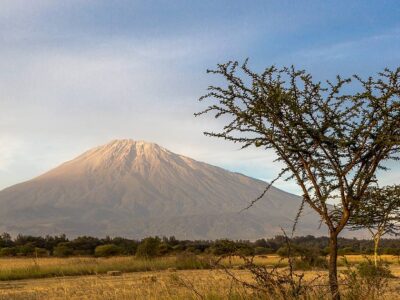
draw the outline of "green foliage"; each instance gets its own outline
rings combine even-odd
[[[6,247],[1,249],[0,250],[0,256],[7,256],[5,257],[15,256],[17,253],[17,249],[14,247]]]
[[[254,250],[248,243],[240,242],[236,242],[229,240],[225,239],[223,240],[217,240],[209,249],[209,253],[216,255],[236,254],[248,256],[253,255],[254,255]]]
[[[394,185],[392,186],[379,187],[373,186],[368,188],[364,197],[364,201],[362,205],[358,205],[355,211],[349,221],[349,224],[352,229],[362,229],[367,228],[375,233],[373,235],[379,234],[379,236],[386,234],[396,234],[400,232],[400,225],[398,221],[400,218],[400,185]]]
[[[202,257],[190,252],[181,252],[176,255],[176,268],[179,269],[206,269],[211,268],[211,264],[210,263],[207,259],[207,257]]]
[[[126,239],[126,238],[117,237],[112,239],[106,242],[116,245],[124,250],[123,253],[129,255],[134,255],[138,246],[139,242],[135,240]]]
[[[35,247],[34,250],[34,256],[38,257],[42,257],[49,256],[49,253],[47,249]]]
[[[83,255],[81,256],[89,255],[93,255],[94,251],[97,246],[102,244],[100,240],[94,237],[87,236],[83,236],[77,238],[70,242],[71,246],[74,250],[74,254],[77,255]]]
[[[69,243],[60,243],[55,247],[53,251],[53,255],[59,257],[67,257],[73,255],[74,250],[69,246]]]
[[[374,278],[378,277],[385,278],[392,278],[394,277],[390,270],[388,263],[387,263],[383,261],[379,261],[377,266],[374,265],[371,260],[367,259],[366,261],[361,263],[356,266],[357,271],[360,276],[364,278]]]
[[[95,250],[95,256],[98,257],[108,257],[113,256],[120,255],[123,253],[123,249],[113,244],[108,244],[104,245],[101,245],[96,247]]]
[[[172,251],[172,247],[166,243],[163,242],[158,245],[158,255],[163,256],[168,254]]]
[[[350,300],[369,299],[380,299],[380,295],[384,294],[388,287],[388,279],[393,277],[389,268],[384,262],[380,261],[377,266],[369,259],[365,262],[356,265],[355,269],[350,266],[346,259],[344,261],[347,268],[343,273],[345,277],[345,283],[348,287],[345,294],[346,298]]]
[[[5,232],[0,237],[0,248],[7,247],[12,247],[14,245],[14,241],[13,241],[11,236],[10,234]]]
[[[17,247],[17,255],[24,256],[29,256],[34,254],[35,248],[32,243],[30,243]]]
[[[325,257],[325,253],[321,249],[315,248],[309,248],[301,247],[297,245],[291,245],[290,254],[288,246],[283,246],[277,250],[277,254],[282,257],[290,257],[294,258],[294,263],[293,267],[298,270],[309,270],[317,268],[320,269],[327,269],[327,261]]]
[[[346,255],[358,253],[351,247],[345,247],[338,250],[338,255]]]
[[[157,237],[150,237],[142,240],[140,244],[138,246],[136,252],[136,256],[141,258],[145,258],[150,259],[148,258],[153,258],[159,255],[159,246],[161,242],[161,240]]]
[[[257,255],[264,255],[273,253],[273,250],[271,248],[263,247],[255,247],[254,250],[254,254]]]
[[[0,235],[0,242],[3,246],[0,249],[9,248],[13,248],[13,250],[6,249],[2,251],[8,255],[28,256],[35,256],[35,248],[46,249],[47,254],[59,257],[76,256],[94,256],[96,247],[103,245],[113,244],[122,250],[117,255],[135,255],[138,246],[141,242],[140,241],[117,237],[101,239],[93,237],[80,237],[70,240],[63,235],[59,236],[46,236],[45,238],[19,235],[14,241],[8,234],[3,234],[3,239]],[[285,257],[286,240],[283,236],[279,235],[272,238],[264,239],[260,239],[254,242],[247,241],[221,240],[212,241],[192,240],[178,240],[175,238],[151,238],[159,241],[157,247],[156,256],[165,256],[182,252],[189,252],[200,255],[207,253],[217,255],[233,254],[250,255],[265,255],[273,253],[277,253]],[[328,245],[329,239],[326,237],[316,237],[310,236],[300,236],[291,238],[291,245],[293,245],[294,253],[296,253],[295,247],[307,249],[317,249],[322,257],[328,254]],[[340,238],[338,240],[340,254],[368,254],[373,253],[373,243],[369,240],[363,240]],[[381,243],[383,251],[382,253],[396,255],[400,252],[400,239],[382,239]]]
[[[400,248],[383,248],[382,250],[383,254],[392,255],[400,256]]]
[[[384,163],[389,160],[400,161],[400,155],[400,67],[394,70],[385,69],[376,76],[365,80],[356,75],[351,78],[344,78],[337,76],[335,81],[328,81],[324,84],[313,79],[312,75],[303,70],[296,70],[293,66],[279,69],[274,66],[267,67],[260,74],[251,70],[247,60],[242,64],[236,61],[218,64],[217,68],[207,72],[222,77],[223,83],[209,86],[206,94],[200,97],[200,101],[207,100],[211,102],[205,109],[194,115],[211,114],[225,123],[219,131],[204,132],[209,136],[219,138],[241,144],[243,148],[254,146],[274,151],[282,167],[278,175],[259,196],[251,201],[248,208],[262,198],[279,178],[294,179],[301,188],[303,195],[302,208],[305,203],[318,214],[329,230],[331,250],[331,255],[337,256],[337,237],[347,224],[352,214],[369,202],[365,196],[367,187],[376,181],[376,170],[388,170]],[[338,284],[336,259],[330,260],[329,277],[332,299],[341,299]],[[333,199],[342,204],[330,207],[328,203]],[[351,83],[356,89],[349,86]]]

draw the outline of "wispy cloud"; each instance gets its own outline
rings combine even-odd
[[[222,123],[210,117],[194,118],[193,113],[204,107],[196,101],[210,83],[218,80],[206,75],[205,70],[228,60],[250,57],[256,70],[273,63],[288,64],[299,63],[320,75],[362,71],[379,71],[380,65],[392,66],[399,61],[399,22],[394,8],[388,9],[363,4],[335,14],[348,4],[295,4],[291,1],[282,1],[277,4],[255,1],[250,4],[242,1],[202,1],[194,3],[179,2],[127,1],[114,2],[98,0],[81,1],[75,0],[62,2],[49,0],[28,1],[18,0],[3,0],[0,11],[0,115],[0,188],[34,176],[87,149],[115,138],[132,138],[156,142],[176,152],[258,178],[273,178],[279,171],[279,164],[273,163],[274,153],[252,149],[238,150],[239,146],[202,136],[203,130],[220,130]],[[281,182],[279,186],[294,191],[292,184]],[[366,25],[378,19],[371,30]],[[349,31],[334,29],[339,25]],[[358,12],[356,19],[352,9]]]
[[[311,59],[321,61],[330,61],[340,59],[353,58],[356,52],[361,54],[365,51],[369,51],[374,45],[379,44],[383,46],[387,43],[400,43],[400,27],[396,27],[377,34],[353,40],[341,41],[333,44],[329,44],[319,47],[315,48],[303,49],[293,54],[293,56],[297,56],[302,57],[305,59]],[[394,52],[391,54],[396,55]],[[397,55],[400,55],[398,52]]]
[[[12,166],[15,161],[16,157],[16,153],[22,150],[23,145],[22,141],[6,135],[2,135],[1,137],[0,135],[0,170],[3,171],[7,171],[10,166]]]

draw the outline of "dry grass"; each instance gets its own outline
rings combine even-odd
[[[176,257],[172,256],[170,257],[163,257],[150,260],[140,259],[133,257],[116,257],[106,258],[84,257],[58,258],[51,257],[49,258],[0,258],[0,281],[38,278],[72,276],[105,274],[107,271],[116,270],[124,272],[131,272],[150,271],[165,270],[169,268],[188,269],[204,268],[200,265],[194,265],[188,261],[184,263],[177,263]],[[258,256],[253,260],[257,264],[271,266],[281,266],[283,267],[287,265],[287,261],[276,255],[270,255],[266,256]],[[224,264],[234,266],[238,266],[243,263],[237,256],[229,259],[225,259]],[[365,258],[359,255],[347,255],[346,257],[349,263],[357,263],[363,261]],[[398,264],[398,257],[388,255],[384,255],[380,258],[392,264]],[[341,261],[339,258],[339,266]]]
[[[28,300],[33,299],[150,299],[172,299],[176,300],[191,299],[238,299],[248,300],[257,298],[253,291],[246,289],[234,282],[220,270],[185,270],[176,272],[166,271],[140,272],[127,274],[115,277],[106,275],[71,277],[30,280],[11,281],[0,283],[0,299]],[[382,299],[399,299],[399,279],[394,279],[391,284],[391,291]],[[247,271],[235,270],[235,274],[242,279],[251,281],[250,275]],[[315,272],[307,272],[308,277],[316,276]],[[395,272],[400,276],[400,268]],[[320,299],[328,299],[326,294]]]
[[[55,278],[6,281],[0,282],[0,299],[144,299],[172,299],[176,300],[191,299],[241,299],[245,300],[260,299],[252,290],[244,288],[239,284],[235,282],[221,270],[165,270],[176,266],[176,257],[161,258],[150,261],[141,260],[130,257],[115,257],[113,258],[50,258],[28,259],[24,258],[6,259],[0,259],[0,278],[15,277],[21,280],[21,274],[29,274],[35,267],[38,273],[32,273],[42,275],[70,273],[75,274],[93,272],[92,275],[68,277],[59,275]],[[381,299],[400,299],[400,278],[391,279],[390,292]],[[256,262],[260,264],[271,265],[282,263],[276,255],[266,257],[257,257]],[[382,258],[390,262],[392,271],[395,276],[400,277],[400,267],[396,257],[386,256]],[[326,271],[307,271],[305,279],[311,279],[318,274],[322,275],[321,280],[326,280]],[[247,281],[252,281],[250,274],[242,269],[232,271],[240,278]],[[107,270],[120,270],[124,272],[130,272],[135,271],[135,273],[125,273],[121,276],[108,276],[104,274]],[[347,257],[350,262],[355,263],[362,261],[364,257],[352,255]],[[313,297],[308,299],[326,299],[328,294],[325,289],[324,294],[317,298]],[[233,258],[232,265],[239,265],[240,261]],[[140,269],[148,271],[142,273]]]
[[[57,277],[102,274],[112,270],[118,270],[124,272],[131,272],[148,271],[163,270],[176,266],[176,259],[173,257],[165,257],[152,260],[137,259],[133,257],[119,257],[105,258],[84,257],[80,258],[22,258],[0,259],[0,281],[9,280],[16,280],[34,278]]]
[[[142,272],[127,274],[117,277],[105,276],[87,276],[76,278],[58,278],[37,280],[17,281],[5,283],[0,283],[0,299],[111,299],[198,299],[199,297],[196,292],[209,298],[213,295],[218,299],[229,298],[229,294],[233,295],[233,293],[245,296],[250,295],[250,291],[245,290],[236,284],[231,285],[228,277],[222,273],[217,271],[204,270],[170,272],[166,271],[162,272]],[[189,285],[193,284],[193,288],[187,288],[183,286],[181,280]],[[242,277],[249,276],[243,271],[238,271]]]

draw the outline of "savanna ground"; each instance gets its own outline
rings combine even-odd
[[[249,288],[245,288],[234,280],[221,269],[202,269],[206,266],[190,259],[178,259],[174,257],[164,257],[151,260],[138,259],[133,257],[121,257],[103,258],[83,257],[81,258],[20,258],[0,259],[0,299],[258,299],[254,291]],[[387,291],[381,299],[400,299],[400,265],[397,257],[391,256],[380,257],[390,263],[390,268],[395,278],[389,279]],[[240,268],[241,262],[235,258],[230,261],[225,261],[225,265],[229,266],[234,275],[241,280],[252,282],[251,274],[247,271]],[[256,257],[255,263],[269,266],[278,265],[283,271],[288,263],[281,260],[278,256],[270,255],[266,257]],[[317,276],[321,276],[317,283],[323,283],[327,275],[326,271],[305,271],[305,281],[310,280]],[[359,255],[351,255],[346,257],[350,264],[355,264],[366,259]],[[308,299],[328,299],[328,290],[321,288],[320,293]],[[122,276],[109,276],[106,271],[119,270],[123,272]],[[345,269],[342,264],[340,270]]]

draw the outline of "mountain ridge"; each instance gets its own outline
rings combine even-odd
[[[47,172],[30,180],[10,187],[0,191],[0,205],[4,208],[0,212],[0,230],[19,233],[43,235],[65,233],[72,236],[86,234],[99,236],[112,235],[123,235],[131,237],[142,237],[150,235],[174,235],[178,238],[203,239],[229,238],[242,239],[254,239],[281,233],[281,227],[289,231],[301,202],[301,198],[272,187],[265,197],[259,201],[251,208],[240,213],[250,202],[261,194],[268,183],[241,174],[228,171],[172,152],[154,143],[125,139],[112,141],[104,145],[93,148]],[[307,208],[299,226],[299,234],[323,234],[318,228],[319,218]]]

